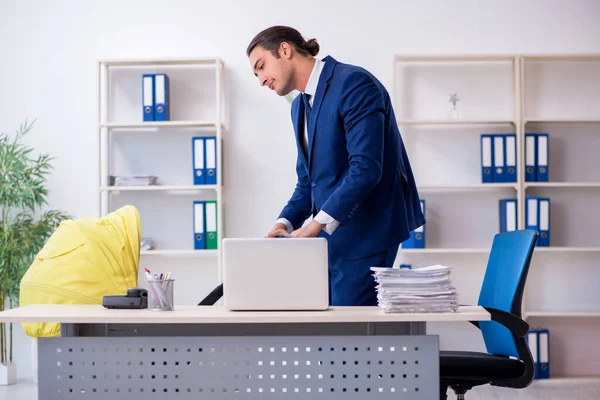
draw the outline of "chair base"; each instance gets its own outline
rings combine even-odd
[[[474,387],[490,383],[486,381],[464,381],[460,382],[456,381],[442,381],[440,385],[440,400],[447,400],[447,390],[449,386],[456,395],[458,400],[465,400],[465,394]]]

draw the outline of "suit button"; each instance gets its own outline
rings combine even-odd
[[[316,187],[317,183],[313,181],[311,184],[312,187]]]

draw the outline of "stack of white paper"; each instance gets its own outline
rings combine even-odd
[[[400,312],[456,312],[458,305],[458,301],[455,287],[451,285],[450,277],[451,267],[436,265],[415,269],[406,269],[371,267],[375,280],[379,306],[389,313]]]

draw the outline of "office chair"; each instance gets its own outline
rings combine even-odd
[[[484,308],[491,314],[491,321],[471,322],[481,330],[487,353],[459,351],[440,351],[440,399],[446,400],[448,386],[456,393],[458,400],[464,400],[466,392],[476,386],[486,384],[515,388],[525,388],[532,382],[534,375],[534,363],[525,338],[530,326],[521,317],[522,298],[530,262],[538,235],[538,231],[528,230],[521,230],[497,234],[494,238],[478,302]]]

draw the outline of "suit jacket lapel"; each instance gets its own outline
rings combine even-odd
[[[301,135],[304,129],[304,104],[301,98],[301,95],[298,95],[293,104],[293,122],[295,133],[295,135],[299,153],[300,154],[305,165],[308,166],[308,162],[306,153],[302,144],[302,139]]]
[[[317,121],[323,98],[327,90],[331,76],[332,76],[333,70],[337,61],[331,57],[329,55],[323,59],[325,62],[318,84],[313,103],[310,120],[307,125],[308,127],[309,138],[308,159],[309,165],[311,161],[313,145],[314,146],[316,121]],[[301,100],[300,103],[304,103]]]

